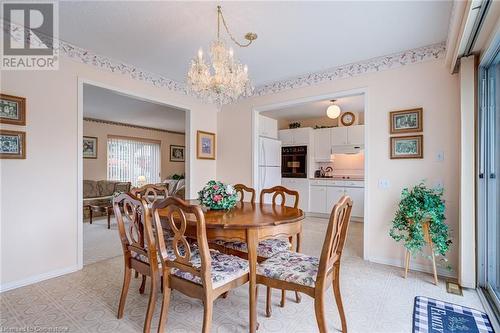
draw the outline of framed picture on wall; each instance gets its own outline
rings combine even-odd
[[[4,94],[0,94],[0,123],[24,126],[26,125],[26,99],[22,97],[13,96]]]
[[[390,133],[393,134],[413,132],[423,132],[423,108],[417,108],[415,109],[403,110],[390,112]]]
[[[83,139],[83,158],[96,159],[97,159],[97,150],[98,138],[96,137],[84,136]]]
[[[390,137],[390,159],[419,159],[423,158],[423,135],[415,135],[411,136]]]
[[[5,130],[0,130],[0,159],[26,159],[26,136],[25,132]]]
[[[201,131],[197,131],[197,159],[210,159],[214,160],[216,152],[216,134],[208,132]]]
[[[184,146],[174,145],[170,145],[170,161],[173,162],[184,162],[185,160],[185,148]]]

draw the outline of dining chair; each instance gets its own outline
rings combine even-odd
[[[223,294],[248,282],[249,278],[249,268],[248,261],[235,256],[225,254],[218,251],[209,249],[206,233],[205,217],[200,206],[189,204],[181,199],[173,197],[155,202],[152,209],[157,247],[162,267],[163,295],[158,332],[164,332],[168,314],[171,289],[177,290],[188,296],[202,300],[204,307],[204,315],[202,332],[206,333],[210,332],[214,300]],[[196,223],[197,246],[190,248],[185,233],[188,228],[188,215],[191,223]],[[168,248],[163,237],[162,218],[163,224],[167,223],[174,234],[172,245],[173,254]]]
[[[169,194],[167,186],[163,186],[152,184],[147,184],[141,187],[132,189],[131,192],[134,195],[145,200],[150,205],[157,200],[166,198]]]
[[[257,248],[258,262],[261,262],[280,252],[290,250],[292,246],[292,238],[288,239],[278,238],[271,238],[260,241]],[[299,193],[281,186],[276,186],[271,188],[262,190],[260,196],[260,202],[263,203],[266,195],[273,195],[272,200],[273,205],[278,205],[278,198],[281,198],[281,206],[286,204],[286,194],[293,197],[293,207],[297,209],[299,201]],[[248,251],[247,245],[245,242],[233,241],[217,241],[216,243],[221,246],[224,246],[225,252],[234,255],[247,259]],[[236,191],[240,193],[240,200],[243,201],[244,197],[244,191],[251,193],[251,203],[255,203],[255,190],[242,184],[236,184],[234,187]],[[267,288],[266,297],[266,314],[269,318],[272,312],[271,305],[271,288]],[[284,308],[285,302],[285,292],[283,289],[281,299],[280,306]],[[297,251],[300,251],[300,237],[297,237]],[[300,295],[296,292],[296,302],[300,303]]]
[[[149,207],[157,200],[166,198],[169,194],[168,189],[166,186],[157,185],[153,184],[146,184],[144,186],[132,189],[131,193],[137,197],[145,200]],[[143,293],[145,288],[146,282],[146,276],[142,274],[142,281],[139,290],[141,294]],[[138,278],[139,272],[135,271],[135,278]],[[170,234],[166,236],[171,236]]]
[[[343,196],[333,208],[330,217],[321,253],[320,258],[290,251],[282,252],[259,264],[257,268],[257,283],[262,284],[269,287],[290,290],[307,294],[314,299],[315,314],[320,333],[327,333],[327,328],[324,311],[325,295],[326,290],[332,285],[335,298],[341,320],[342,332],[347,333],[347,325],[340,290],[340,276],[341,256],[345,244],[347,231],[350,219],[353,202],[348,196]]]
[[[147,203],[130,193],[123,193],[113,198],[113,207],[118,227],[124,258],[124,276],[122,289],[118,309],[118,317],[120,320],[123,316],[125,305],[130,283],[132,269],[139,273],[143,276],[143,282],[140,289],[141,295],[144,291],[145,276],[151,277],[151,287],[149,299],[144,325],[144,331],[149,333],[154,310],[160,271],[158,267],[158,262],[156,256],[156,251],[149,251],[151,248],[151,234],[147,235],[145,225],[146,219],[150,220],[149,209]],[[151,253],[155,256],[151,258]]]

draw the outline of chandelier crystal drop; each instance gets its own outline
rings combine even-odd
[[[221,10],[220,6],[217,7],[217,21],[218,25],[217,36],[217,40],[211,43],[210,48],[210,56],[211,64],[206,64],[202,48],[199,49],[197,57],[191,61],[190,67],[187,76],[188,89],[195,94],[204,100],[213,103],[221,105],[230,103],[235,101],[242,96],[250,96],[253,90],[248,75],[248,67],[240,63],[234,56],[234,52],[232,48],[227,48],[224,42],[220,37],[220,23],[222,22],[226,31],[234,43],[241,47],[248,47],[258,36],[253,33],[247,33],[244,38],[249,42],[242,44],[234,39],[228,29]]]

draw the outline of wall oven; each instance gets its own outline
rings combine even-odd
[[[288,147],[282,147],[282,173],[282,178],[307,178],[307,146],[290,146]]]

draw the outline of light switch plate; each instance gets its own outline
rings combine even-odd
[[[436,161],[444,161],[444,153],[443,151],[439,151],[436,155]]]
[[[388,179],[379,179],[378,183],[378,187],[382,189],[386,189],[390,187],[390,183]]]

